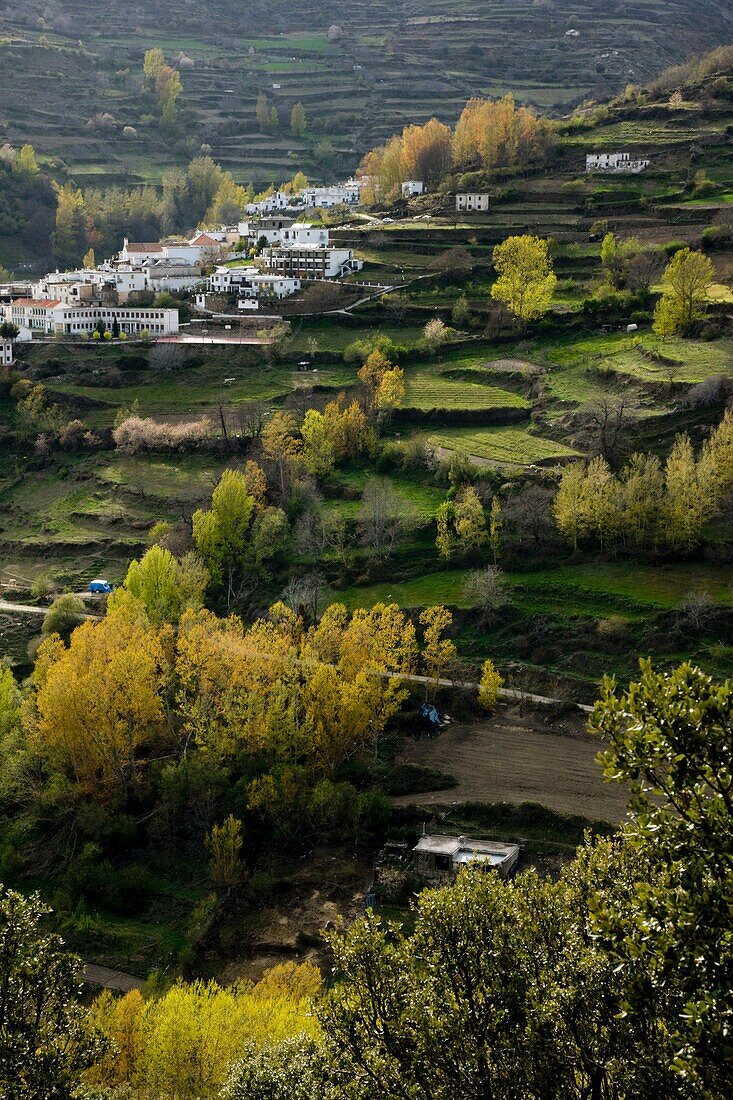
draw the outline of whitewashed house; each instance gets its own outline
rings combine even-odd
[[[455,206],[456,212],[472,213],[485,212],[489,210],[490,206],[490,195],[487,193],[457,193],[455,197]]]
[[[300,201],[307,207],[315,207],[328,208],[341,205],[350,206],[359,203],[361,187],[359,181],[351,180],[337,185],[305,187],[299,194]]]
[[[638,174],[644,171],[652,162],[648,159],[632,159],[631,154],[627,152],[586,154],[586,173]]]
[[[425,186],[423,181],[417,180],[408,180],[403,182],[401,188],[402,197],[406,198],[416,197],[425,194]]]
[[[14,361],[14,346],[12,341],[4,338],[0,338],[0,367],[9,367],[13,365]]]

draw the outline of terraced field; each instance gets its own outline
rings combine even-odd
[[[503,464],[529,465],[567,459],[577,456],[576,452],[560,443],[537,436],[516,428],[500,427],[480,428],[449,428],[430,433],[428,439],[431,444],[447,451],[460,450],[477,459]]]
[[[382,1],[346,7],[327,0],[308,10],[256,1],[243,8],[229,0],[215,0],[197,9],[178,0],[162,0],[154,11],[140,0],[117,7],[78,0],[52,6],[37,0],[17,0],[4,20],[0,59],[0,119],[4,139],[16,144],[29,140],[47,157],[62,158],[78,177],[118,183],[121,177],[158,179],[166,166],[186,160],[202,141],[241,179],[267,184],[274,177],[291,175],[294,161],[317,177],[353,168],[363,151],[406,124],[437,114],[452,122],[469,95],[515,93],[520,99],[552,110],[569,106],[592,92],[599,94],[654,75],[659,68],[730,39],[731,11],[721,0],[704,0],[692,9],[684,0],[629,0],[621,16],[596,0],[581,9],[570,0],[556,0],[551,6],[496,0],[479,10],[461,0],[457,5],[435,0],[417,7],[412,0]],[[165,136],[139,97],[143,50],[158,45],[174,63],[183,54],[184,108],[190,112],[180,135]],[[264,90],[280,115],[280,126],[273,135],[260,134],[254,117],[257,95]],[[304,103],[310,124],[304,138],[295,138],[288,130],[290,108],[296,100]],[[109,126],[86,125],[92,116],[103,111],[113,116]],[[121,137],[125,125],[136,127],[135,138]],[[326,30],[336,23],[342,31],[330,41]],[[327,138],[333,149],[316,148]]]
[[[489,384],[490,375],[486,375],[486,382],[469,380],[452,376],[439,366],[420,369],[408,368],[406,375],[406,387],[405,406],[426,411],[437,409],[451,410],[455,409],[476,410],[498,408],[528,408],[528,402],[521,396],[508,390]],[[472,371],[473,377],[481,377],[480,371]]]

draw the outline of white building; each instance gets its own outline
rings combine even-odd
[[[490,206],[490,195],[487,193],[457,193],[455,197],[455,208],[457,212],[475,213],[488,211]]]
[[[258,269],[250,265],[237,268],[219,267],[208,277],[207,284],[210,293],[222,293],[227,294],[236,292],[243,298],[251,299],[261,297],[282,299],[296,293],[301,287],[301,279],[286,276],[260,273]]]
[[[354,255],[351,249],[313,244],[295,244],[287,246],[265,248],[262,253],[261,260],[265,273],[304,279],[335,279],[343,277],[351,272],[360,270],[363,265]]]
[[[222,251],[223,245],[207,234],[199,233],[191,241],[131,242],[125,237],[123,247],[118,254],[118,262],[136,267],[150,261],[168,261],[198,265],[209,261]]]
[[[14,361],[14,348],[13,343],[10,339],[0,338],[0,366],[5,367],[13,366]]]
[[[425,189],[424,182],[419,180],[408,180],[403,182],[401,188],[402,198],[409,198],[419,196],[425,194]]]
[[[6,317],[25,334],[44,336],[83,335],[92,332],[100,321],[111,331],[116,320],[120,330],[128,335],[138,335],[145,330],[156,336],[171,335],[179,332],[179,317],[177,309],[128,308],[97,304],[87,306],[69,304],[57,299],[30,299],[14,299],[6,309]]]
[[[341,205],[355,205],[359,202],[361,186],[359,182],[354,180],[350,180],[344,183],[335,185],[306,187],[300,193],[299,198],[306,207],[313,207],[328,208]]]
[[[246,204],[245,211],[250,216],[271,214],[292,209],[299,211],[303,209],[302,205],[295,204],[291,195],[281,191],[277,191],[265,199]]]
[[[586,154],[586,173],[616,173],[637,174],[645,170],[650,164],[650,159],[632,159],[630,153],[626,152],[612,153]]]

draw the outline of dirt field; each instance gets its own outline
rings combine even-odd
[[[395,803],[429,805],[471,801],[520,803],[524,801],[538,802],[554,810],[615,822],[624,818],[625,794],[621,787],[604,783],[601,770],[594,760],[603,743],[578,729],[555,729],[530,716],[520,717],[518,709],[505,707],[488,722],[469,725],[456,724],[443,731],[436,739],[408,742],[400,760],[434,768],[455,776],[459,785],[449,790],[396,798]]]

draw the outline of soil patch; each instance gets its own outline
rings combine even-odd
[[[445,729],[436,739],[408,743],[399,760],[447,772],[458,780],[458,785],[450,789],[396,797],[396,805],[436,805],[460,802],[536,802],[560,812],[618,823],[625,816],[626,792],[621,786],[605,783],[596,757],[604,742],[583,732],[547,727],[519,714],[519,708],[501,708],[490,721],[469,725],[457,724]]]

